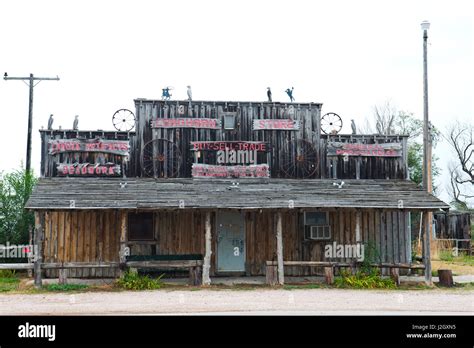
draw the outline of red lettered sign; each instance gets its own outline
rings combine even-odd
[[[253,130],[291,130],[289,131],[296,130],[300,130],[300,123],[297,121],[289,119],[257,119],[253,121]]]

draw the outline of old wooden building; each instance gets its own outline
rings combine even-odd
[[[358,263],[354,255],[327,255],[328,246],[363,245],[375,249],[377,266],[395,269],[412,267],[411,247],[410,212],[448,209],[448,205],[423,191],[408,179],[406,136],[344,135],[327,125],[321,114],[321,104],[309,103],[171,101],[136,99],[135,131],[101,131],[43,130],[41,178],[26,206],[36,212],[36,240],[40,246],[40,257],[35,266],[38,274],[43,268],[48,276],[57,276],[58,269],[67,269],[70,277],[100,277],[117,276],[123,267],[189,269],[197,284],[201,280],[208,285],[218,275],[259,276],[275,272],[282,284],[286,275],[322,274],[324,267],[354,266]],[[425,254],[425,267],[429,267],[429,253]]]

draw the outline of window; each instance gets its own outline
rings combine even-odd
[[[328,223],[328,213],[326,212],[305,212],[305,217],[304,221],[305,226],[320,225],[327,225]]]
[[[128,239],[131,241],[150,240],[154,240],[153,217],[153,213],[130,213],[128,216]]]
[[[304,220],[305,240],[327,240],[331,239],[331,227],[329,224],[329,216],[328,212],[304,212]]]
[[[224,129],[228,130],[232,130],[235,129],[235,113],[232,112],[231,114],[230,112],[224,114]]]

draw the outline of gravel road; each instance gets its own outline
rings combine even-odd
[[[320,314],[324,315],[367,314],[379,315],[390,314],[395,315],[418,314],[422,315],[439,314],[453,314],[470,315],[474,314],[474,291],[460,290],[387,291],[327,289],[267,290],[198,290],[194,291],[168,290],[129,292],[90,292],[70,294],[0,294],[0,315],[60,315],[141,314],[145,315],[164,314],[238,314],[243,315],[262,314],[279,315],[292,314],[309,315]]]

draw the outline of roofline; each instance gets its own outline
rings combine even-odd
[[[291,102],[271,101],[273,102],[257,100],[252,101],[230,100],[192,100],[191,103],[210,103],[223,104],[228,103],[251,104],[280,105],[292,105],[296,106],[301,105],[311,105],[322,106],[324,103],[314,102]],[[181,103],[189,103],[189,100],[185,99],[186,100],[167,100],[155,99],[139,98],[135,98],[134,101],[136,103],[143,102],[147,102],[166,103],[170,104],[178,102]]]

